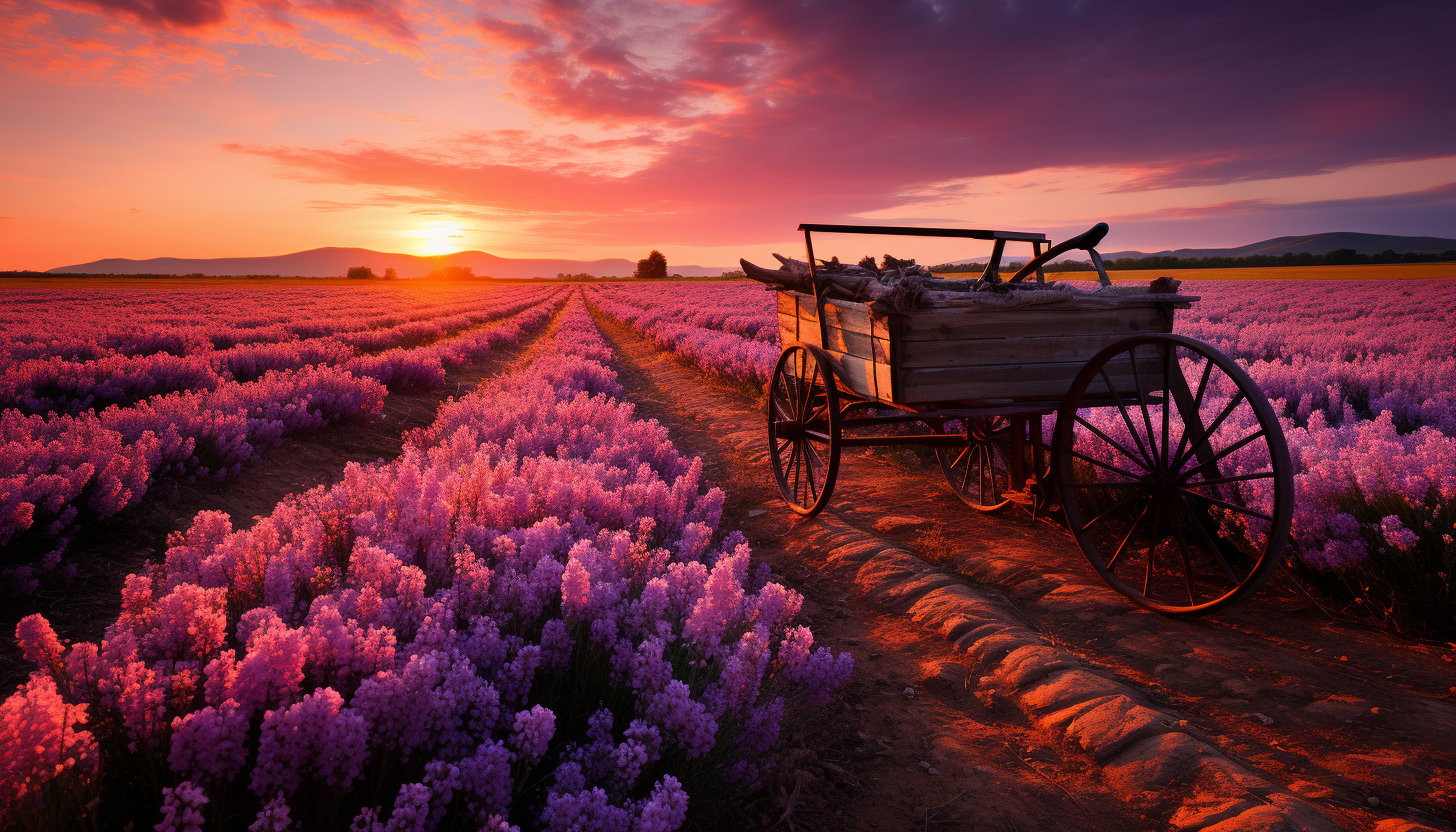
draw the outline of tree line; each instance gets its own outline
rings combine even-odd
[[[1330,251],[1322,255],[1309,253],[1285,253],[1281,255],[1253,255],[1238,257],[1221,256],[1184,258],[1163,255],[1138,258],[1120,258],[1104,261],[1105,268],[1115,270],[1244,268],[1299,266],[1414,263],[1456,261],[1456,250],[1448,250],[1441,253],[1427,252],[1397,252],[1391,249],[1372,255],[1362,254],[1353,249],[1343,248]],[[1088,261],[1067,260],[1048,264],[1043,268],[1049,272],[1094,271],[1093,265]],[[933,273],[981,272],[985,267],[984,263],[947,264],[932,267]],[[1001,270],[1020,268],[1025,263],[1005,263]]]

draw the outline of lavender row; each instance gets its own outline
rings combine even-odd
[[[253,828],[640,830],[662,832],[680,827],[697,797],[752,789],[787,720],[823,702],[850,674],[851,659],[814,646],[811,631],[796,624],[802,598],[751,567],[742,536],[717,532],[724,495],[702,485],[702,461],[680,455],[658,423],[639,420],[620,394],[609,350],[577,300],[550,345],[531,366],[446,406],[434,426],[414,433],[395,462],[348,467],[341,483],[288,499],[248,531],[234,531],[226,515],[205,511],[157,567],[127,580],[121,615],[99,644],[62,645],[40,615],[22,621],[16,636],[39,670],[0,707],[1,820],[47,825],[61,806],[82,806],[114,776],[162,783],[161,805],[133,807],[136,821],[169,831],[204,822]]]
[[[0,408],[17,408],[28,413],[76,413],[118,405],[126,406],[155,395],[178,391],[210,390],[227,381],[252,381],[270,370],[289,370],[309,366],[345,364],[359,352],[377,352],[437,342],[462,332],[519,313],[545,301],[540,291],[512,293],[461,314],[325,338],[244,344],[225,349],[183,355],[161,352],[141,356],[111,355],[78,362],[57,357],[20,361],[0,374]]]
[[[184,476],[219,480],[237,471],[245,461],[290,433],[315,430],[346,418],[367,416],[381,412],[386,389],[379,382],[336,368],[306,368],[294,371],[270,372],[256,382],[224,384],[210,391],[168,394],[130,408],[47,418],[9,410],[0,415],[0,547],[19,534],[33,540],[63,540],[82,522],[106,518],[140,501],[158,478]]]
[[[390,349],[375,355],[357,356],[345,362],[343,367],[356,374],[376,379],[392,390],[409,389],[434,389],[443,384],[447,370],[484,359],[496,346],[514,344],[526,333],[536,330],[547,322],[563,302],[561,294],[554,294],[545,300],[538,302],[504,322],[440,341],[425,347]]]
[[[664,292],[661,285],[650,283],[634,284],[602,286],[601,293],[621,302],[658,313],[671,320],[699,328],[715,330],[775,345],[778,340],[778,323],[772,308],[773,295],[763,291],[764,287],[757,284],[739,283],[704,283],[678,284],[683,290]],[[768,302],[769,315],[752,306],[745,308],[743,297],[745,292],[759,292]]]
[[[448,286],[395,283],[365,285],[209,282],[181,295],[173,288],[153,289],[144,283],[80,291],[51,287],[7,290],[7,307],[0,311],[0,353],[15,361],[57,357],[75,361],[93,360],[111,355],[144,356],[163,352],[183,356],[232,348],[239,345],[273,343],[402,327],[414,322],[471,314],[500,297],[539,297],[551,290],[544,287],[504,287],[487,284]],[[56,332],[56,319],[68,322],[63,335]]]
[[[494,347],[514,343],[549,320],[558,302],[539,303],[505,322],[427,347],[352,359],[342,368],[313,367],[267,372],[255,382],[224,382],[209,390],[162,395],[130,407],[68,416],[27,416],[13,410],[0,413],[0,540],[1,548],[19,534],[37,543],[60,544],[49,557],[53,562],[78,524],[108,517],[140,501],[154,482],[167,476],[221,480],[288,434],[318,430],[346,418],[371,416],[381,412],[386,387],[437,387],[444,382],[445,368],[483,359]],[[14,577],[25,584],[34,580],[24,567]]]
[[[678,320],[642,295],[621,286],[591,290],[592,304],[608,315],[633,327],[661,348],[685,358],[707,372],[728,378],[764,384],[768,381],[780,351],[776,339],[772,342],[748,338],[715,329],[705,328]],[[716,317],[706,313],[703,317]]]

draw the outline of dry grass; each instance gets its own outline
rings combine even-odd
[[[917,552],[929,563],[942,564],[949,562],[954,550],[951,539],[946,533],[946,529],[944,523],[936,523],[933,527],[918,534],[913,544]]]

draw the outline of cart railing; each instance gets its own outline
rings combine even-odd
[[[1045,282],[1044,264],[1074,248],[1088,251],[1102,286],[1111,285],[1101,257],[1094,247],[1105,237],[1109,229],[1106,223],[1098,223],[1086,232],[1049,248],[1044,252],[1041,246],[1049,244],[1049,238],[1044,233],[980,229],[952,229],[928,227],[907,227],[803,223],[797,228],[804,232],[811,279],[817,279],[811,232],[974,239],[994,241],[992,253],[979,282],[997,282],[1005,242],[1029,242],[1033,249],[1033,258],[1009,280],[1016,284],[1035,272],[1038,282]]]

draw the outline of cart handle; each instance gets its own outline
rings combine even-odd
[[[805,223],[798,226],[798,230],[805,232],[839,233],[939,237],[967,238],[989,240],[1004,240],[1016,242],[1049,242],[1047,235],[1040,233],[974,229],[955,229],[923,227],[871,226],[852,225],[812,224]]]
[[[1110,228],[1106,223],[1099,222],[1086,232],[1056,245],[1031,260],[1009,279],[1009,283],[1018,283],[1031,274],[1038,271],[1044,264],[1057,256],[1074,249],[1088,250],[1102,286],[1110,286],[1111,282],[1099,253],[1095,250],[1095,246],[1103,240]]]

